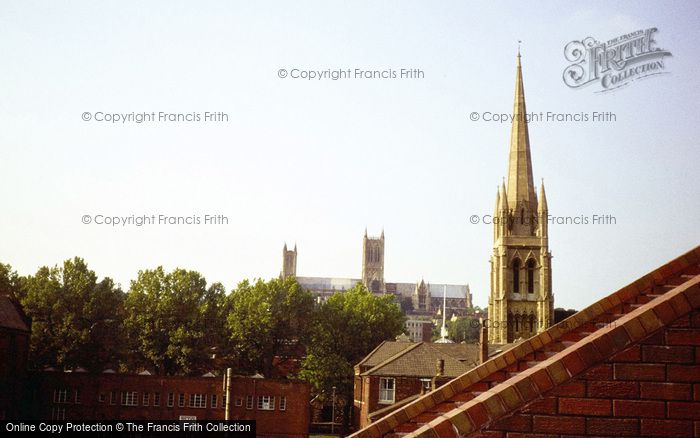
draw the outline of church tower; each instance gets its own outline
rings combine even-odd
[[[363,284],[368,288],[370,292],[377,294],[381,294],[385,293],[384,270],[384,233],[383,229],[380,238],[368,237],[366,228],[363,240],[362,280]]]
[[[431,298],[430,287],[421,279],[416,285],[412,297],[412,304],[414,312],[423,312],[427,313],[431,311]]]
[[[551,254],[548,248],[548,211],[543,181],[539,189],[539,200],[535,192],[520,57],[518,52],[512,128],[511,132],[507,183],[503,182],[497,190],[494,217],[494,247],[490,262],[491,268],[488,314],[489,319],[488,334],[490,343],[501,344],[531,336],[551,326],[553,315],[553,300],[551,276]]]
[[[285,242],[283,249],[283,264],[281,276],[283,278],[292,277],[296,277],[297,253],[297,248],[295,243],[293,250],[288,250]]]

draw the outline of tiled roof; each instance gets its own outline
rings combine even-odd
[[[416,345],[412,342],[392,341],[384,341],[370,353],[360,362],[356,365],[366,368],[371,368],[385,361],[398,353]]]
[[[352,435],[358,438],[378,437],[386,435],[434,437],[455,437],[481,431],[488,425],[541,396],[551,389],[566,382],[666,326],[678,318],[685,316],[695,309],[700,309],[700,247],[697,247],[539,334],[520,343],[411,403],[391,413]]]
[[[30,330],[27,323],[22,315],[21,311],[12,299],[12,298],[2,295],[4,296],[0,296],[0,327],[28,332]]]
[[[364,375],[391,376],[421,377],[428,378],[433,377],[436,373],[436,362],[441,359],[444,360],[444,370],[443,375],[447,377],[457,377],[470,369],[478,357],[478,349],[475,349],[475,355],[472,362],[468,363],[464,363],[447,354],[447,349],[439,350],[433,347],[435,344],[420,342],[388,359],[362,374]],[[456,346],[460,344],[450,344]]]

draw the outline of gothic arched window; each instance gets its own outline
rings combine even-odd
[[[519,275],[520,277],[520,268],[521,264],[519,259],[515,259],[512,264],[512,268],[513,274],[512,272],[513,284],[513,293],[519,293],[520,291],[519,286],[520,280]]]
[[[536,262],[532,259],[530,259],[527,263],[527,289],[530,294],[534,293],[534,284],[535,266]]]

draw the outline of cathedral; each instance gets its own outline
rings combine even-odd
[[[494,217],[494,244],[491,258],[490,293],[488,307],[488,330],[489,342],[496,344],[510,343],[520,338],[527,338],[550,327],[553,317],[553,301],[551,271],[551,254],[548,247],[548,209],[543,181],[537,197],[533,177],[531,155],[520,56],[518,52],[514,104],[510,143],[507,182],[503,182],[497,190]]]
[[[365,229],[362,246],[362,255],[361,278],[306,277],[297,275],[297,246],[290,250],[285,243],[282,253],[282,277],[296,277],[298,283],[311,292],[318,301],[324,301],[333,294],[345,291],[360,283],[364,284],[368,290],[377,295],[390,294],[394,296],[404,312],[409,315],[427,317],[441,314],[444,301],[446,302],[446,313],[448,317],[466,315],[467,309],[472,308],[472,295],[469,289],[469,285],[441,284],[429,284],[422,279],[414,283],[396,282],[386,282],[384,277],[385,243],[384,230],[379,237],[369,237]],[[443,301],[443,293],[447,299]]]

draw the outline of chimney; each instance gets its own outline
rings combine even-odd
[[[435,390],[437,387],[437,379],[443,376],[444,374],[444,359],[438,359],[436,362],[436,373],[432,380],[431,384],[432,388],[430,389]]]
[[[489,355],[488,348],[488,331],[487,327],[483,324],[483,318],[480,318],[480,325],[481,329],[480,336],[480,363],[483,363],[488,360]]]

